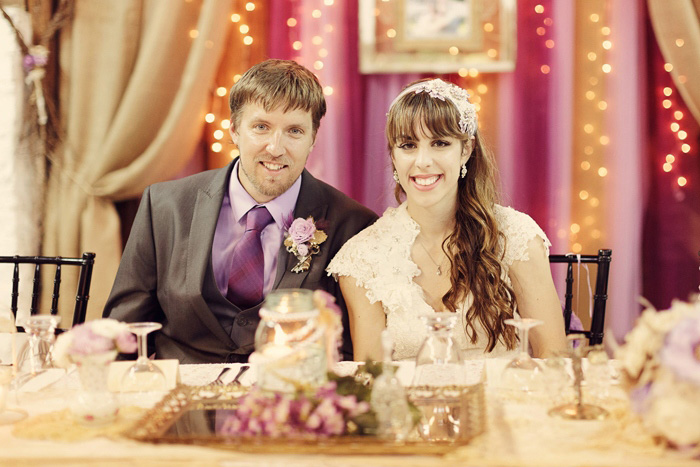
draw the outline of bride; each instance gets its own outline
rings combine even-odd
[[[543,320],[545,324],[530,330],[533,356],[545,357],[566,347],[562,314],[549,267],[548,256],[549,241],[537,224],[526,214],[496,204],[495,163],[480,141],[475,110],[464,89],[437,79],[416,81],[403,90],[390,106],[386,130],[394,171],[397,201],[405,200],[398,208],[388,208],[378,221],[348,241],[331,262],[327,271],[337,277],[348,308],[355,360],[382,359],[380,333],[386,326],[395,344],[394,359],[414,359],[426,334],[425,326],[419,317],[427,313],[450,311],[460,315],[454,335],[466,358],[501,355],[517,347],[517,336],[514,328],[505,324],[504,320],[518,315]]]

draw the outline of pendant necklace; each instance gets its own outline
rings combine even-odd
[[[436,274],[436,275],[440,276],[442,275],[441,264],[439,264],[435,261],[430,253],[421,240],[419,240],[419,243],[426,253],[431,261],[432,262],[433,262],[437,269]]]

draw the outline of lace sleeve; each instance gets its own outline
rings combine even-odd
[[[529,261],[528,244],[532,238],[537,237],[542,239],[547,255],[549,255],[549,248],[551,244],[545,233],[533,219],[528,215],[508,207],[497,206],[495,213],[501,229],[506,238],[506,248],[504,256],[504,262],[507,266],[511,266],[514,261]]]
[[[346,242],[329,264],[326,270],[328,274],[336,278],[343,276],[353,277],[359,286],[366,287],[368,282],[374,275],[373,267],[366,259],[372,257],[377,253],[370,251],[374,248],[369,240],[369,232],[365,229]]]

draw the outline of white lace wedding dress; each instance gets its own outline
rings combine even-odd
[[[394,358],[398,360],[414,359],[427,333],[424,322],[418,318],[423,314],[435,312],[426,302],[422,288],[412,280],[422,273],[411,257],[412,246],[420,230],[419,225],[409,216],[405,203],[396,208],[388,208],[377,222],[356,235],[343,246],[328,266],[327,272],[335,276],[352,276],[360,287],[364,287],[370,303],[381,302],[387,317],[386,323],[395,344]],[[542,230],[528,215],[507,207],[495,205],[495,217],[506,238],[506,249],[502,265],[505,273],[505,279],[510,285],[510,279],[507,274],[514,261],[528,261],[528,242],[535,237],[541,237],[548,253],[551,244]],[[487,338],[479,323],[475,323],[478,338],[476,343],[472,344],[466,333],[466,313],[472,301],[471,293],[457,312],[462,316],[454,330],[454,335],[466,358],[495,357],[510,353],[500,341],[491,353],[485,354]]]

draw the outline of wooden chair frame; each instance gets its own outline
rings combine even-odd
[[[590,330],[582,331],[570,330],[572,310],[573,292],[573,265],[579,263],[579,258],[576,254],[558,255],[549,255],[549,263],[567,263],[565,303],[564,309],[565,329],[567,334],[574,333],[580,333],[586,335],[590,345],[597,345],[603,342],[606,307],[609,274],[612,250],[608,249],[600,249],[597,255],[580,255],[580,262],[588,264],[593,263],[597,264],[596,284],[593,299],[593,311]]]
[[[35,264],[34,270],[30,316],[38,313],[38,304],[41,286],[41,277],[40,270],[42,265],[56,265],[50,314],[55,316],[58,312],[58,303],[62,266],[78,266],[80,270],[72,326],[85,322],[93,268],[95,257],[95,253],[86,252],[79,258],[48,257],[42,256],[0,256],[0,264],[14,264],[11,310],[16,320],[18,307],[19,287],[19,264]]]

